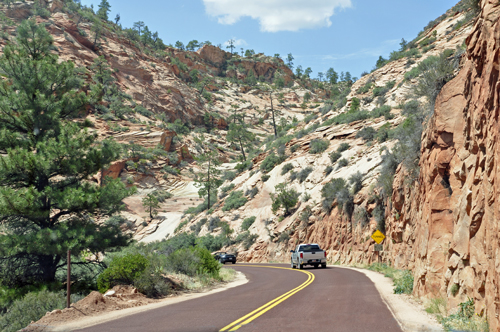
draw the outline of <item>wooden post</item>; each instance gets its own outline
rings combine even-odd
[[[71,259],[70,254],[71,256],[71,250],[68,250],[67,255],[67,308],[70,308],[70,304],[71,286]]]

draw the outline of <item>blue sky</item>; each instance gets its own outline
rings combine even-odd
[[[313,76],[332,67],[337,71],[350,71],[352,75],[358,77],[364,71],[370,71],[380,55],[387,57],[391,51],[398,49],[401,38],[411,41],[429,21],[433,20],[455,5],[459,0],[259,0],[185,0],[179,1],[163,0],[108,0],[112,7],[110,17],[114,18],[116,13],[120,13],[122,26],[131,27],[135,21],[143,21],[153,31],[158,31],[165,44],[174,44],[178,40],[186,44],[191,40],[209,41],[216,45],[223,44],[231,38],[237,40],[238,48],[250,49],[270,55],[279,54],[284,58],[288,53],[292,53],[295,59],[294,64],[312,68]],[[100,0],[81,0],[82,4],[87,5],[93,4],[96,11]]]

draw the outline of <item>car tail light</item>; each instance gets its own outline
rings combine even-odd
[[[300,253],[300,258],[303,258],[303,253]]]
[[[327,255],[326,251],[324,251],[324,252],[324,256],[326,259]]]

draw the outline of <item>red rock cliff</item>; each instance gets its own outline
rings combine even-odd
[[[396,176],[389,223],[389,232],[393,241],[389,255],[395,265],[412,267],[415,275],[414,291],[416,295],[432,297],[442,296],[448,299],[448,306],[452,308],[469,297],[474,299],[477,313],[487,315],[492,331],[500,331],[499,311],[500,301],[500,243],[499,232],[500,206],[498,182],[500,178],[499,104],[500,4],[492,0],[482,0],[481,4],[482,10],[471,34],[467,39],[467,59],[460,73],[443,88],[436,101],[435,112],[423,137],[420,176],[418,185],[411,189],[405,188],[401,169]]]

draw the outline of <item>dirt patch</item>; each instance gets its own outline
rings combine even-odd
[[[71,305],[71,307],[61,310],[55,310],[47,314],[41,319],[24,330],[25,331],[44,331],[46,327],[56,325],[66,322],[77,320],[85,317],[94,316],[101,313],[135,307],[157,302],[158,300],[149,299],[144,295],[138,292],[137,289],[131,286],[118,285],[104,295],[96,291],[93,292],[83,299]]]
[[[33,323],[21,331],[37,332],[60,331],[70,331],[84,328],[96,325],[130,315],[204,296],[223,291],[230,288],[245,284],[249,280],[241,273],[237,271],[235,279],[231,282],[217,285],[220,287],[212,287],[195,293],[187,291],[175,291],[171,296],[159,300],[149,299],[139,292],[133,286],[116,286],[105,294],[110,294],[106,296],[97,292],[93,292],[83,299],[71,305],[69,309],[58,310],[48,313],[38,321]],[[168,278],[175,284],[177,280],[172,275]],[[116,292],[111,295],[111,291]]]

